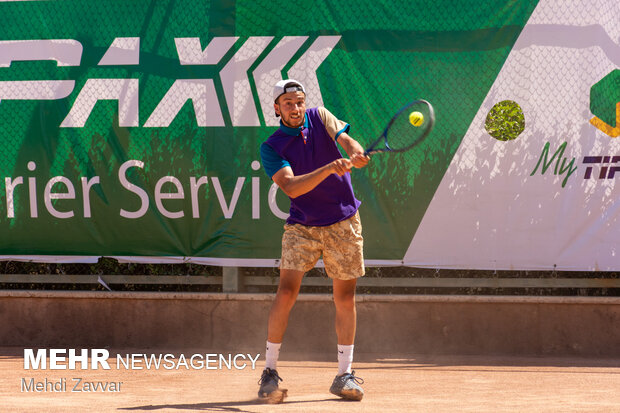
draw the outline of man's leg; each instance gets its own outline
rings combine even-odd
[[[289,315],[298,295],[304,272],[292,270],[282,269],[280,272],[280,281],[276,296],[271,308],[268,325],[268,338],[266,348],[266,365],[260,380],[259,396],[271,403],[281,403],[287,394],[287,390],[279,388],[279,381],[283,380],[279,376],[276,369],[281,344],[288,322]]]
[[[313,267],[319,258],[321,253],[320,239],[314,227],[308,227],[297,224],[293,225],[285,224],[282,239],[282,251],[280,275],[280,280],[276,296],[271,308],[268,325],[268,341],[272,343],[281,343],[288,323],[289,314],[297,298],[303,277],[306,271]]]
[[[364,394],[363,389],[358,385],[364,382],[355,376],[351,368],[353,357],[353,352],[356,329],[356,314],[355,297],[356,279],[348,280],[333,279],[333,289],[334,301],[336,309],[336,318],[335,323],[338,340],[338,358],[339,370],[338,374],[335,378],[330,389],[332,393],[349,400],[361,400]]]
[[[285,269],[280,270],[280,280],[275,299],[270,310],[268,326],[268,341],[272,343],[281,343],[287,326],[290,312],[297,298],[304,274],[304,272],[300,271]]]
[[[349,346],[354,344],[356,329],[356,314],[355,299],[356,279],[348,280],[333,279],[333,293],[336,312],[335,326],[339,345],[344,345]]]

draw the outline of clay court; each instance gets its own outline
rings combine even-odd
[[[521,412],[607,412],[620,411],[620,362],[616,360],[594,360],[571,358],[541,358],[461,356],[406,356],[381,359],[369,354],[358,356],[362,361],[356,363],[357,374],[365,380],[366,397],[360,402],[341,401],[327,391],[334,374],[334,363],[327,362],[283,360],[278,367],[284,379],[282,386],[288,388],[289,396],[282,405],[265,405],[256,400],[257,379],[261,371],[244,370],[112,371],[91,370],[56,373],[40,371],[33,374],[23,371],[23,359],[15,349],[4,349],[0,362],[2,410],[19,412],[34,411],[65,412],[95,411],[99,412],[140,411],[174,412],[189,411],[262,412],[331,412],[344,411],[381,412],[496,412],[500,411]],[[123,382],[119,393],[72,393],[70,384],[66,393],[24,393],[19,390],[22,377],[33,377],[37,380],[81,377],[86,381]]]
[[[269,294],[211,294],[5,291],[0,294],[0,397],[3,411],[21,412],[146,411],[287,412],[291,411],[446,412],[609,412],[620,411],[620,376],[619,335],[620,303],[617,298],[557,297],[396,296],[362,295],[358,296],[358,328],[354,366],[356,375],[364,379],[365,398],[360,402],[344,402],[327,391],[336,372],[332,298],[325,294],[302,294],[293,309],[278,368],[290,396],[280,405],[263,405],[255,398],[265,357],[259,357],[254,371],[249,364],[243,369],[116,369],[116,355],[172,353],[176,359],[202,353],[243,353],[255,356],[264,351],[266,317],[273,296]],[[24,348],[108,348],[111,370],[24,370]],[[64,378],[67,384],[64,392],[21,392],[22,380],[57,382]],[[73,378],[81,378],[83,382],[122,383],[118,392],[72,392]]]

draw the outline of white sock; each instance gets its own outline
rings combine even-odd
[[[338,345],[338,376],[347,373],[351,373],[351,368],[353,359],[353,355],[354,345]]]
[[[281,343],[272,343],[268,341],[266,343],[266,361],[265,368],[276,369],[277,363],[279,356]]]

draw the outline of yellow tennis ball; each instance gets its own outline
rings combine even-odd
[[[409,113],[409,120],[412,125],[417,127],[422,125],[424,122],[424,115],[420,112],[416,111]]]

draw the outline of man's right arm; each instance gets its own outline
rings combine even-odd
[[[335,173],[340,176],[349,171],[353,165],[350,160],[342,158],[332,162],[307,174],[295,176],[290,166],[289,162],[282,158],[270,145],[263,143],[260,148],[260,153],[263,166],[266,172],[272,179],[289,197],[294,198],[309,192],[313,189],[331,174]]]
[[[295,176],[290,166],[286,166],[277,171],[272,177],[273,181],[291,198],[295,198],[309,192],[322,182],[326,178],[333,173],[341,176],[350,171],[353,166],[351,160],[344,158],[340,158],[324,166],[306,174]]]

